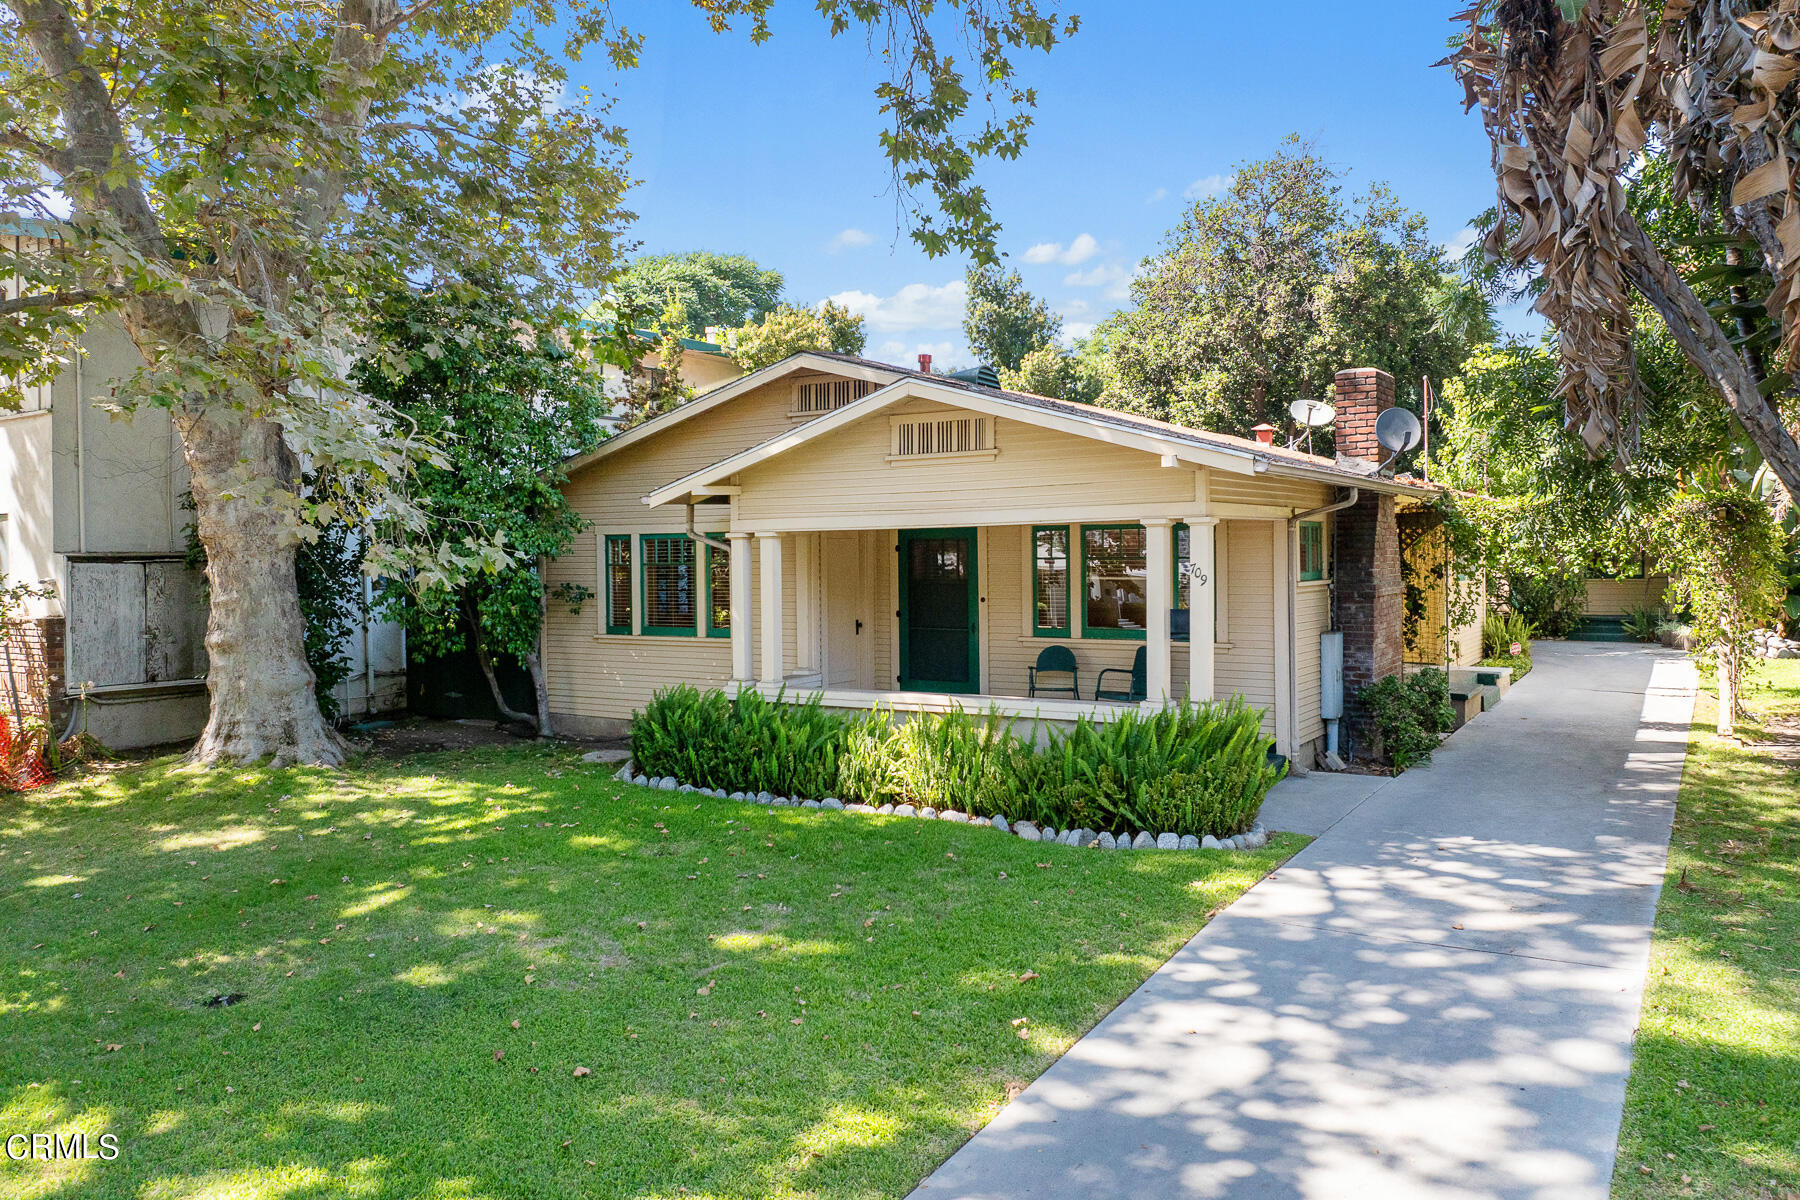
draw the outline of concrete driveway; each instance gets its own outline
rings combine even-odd
[[[1541,643],[1534,672],[1497,707],[1451,737],[1429,767],[1392,778],[1273,793],[1265,820],[1280,829],[1285,811],[1323,830],[1315,842],[1220,916],[917,1189],[914,1197],[1369,1198],[1525,1197],[1568,1200],[1608,1195],[1626,1077],[1695,689],[1692,667],[1672,652],[1620,644]]]

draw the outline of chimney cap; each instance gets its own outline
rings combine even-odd
[[[1276,428],[1268,423],[1260,423],[1252,428],[1252,432],[1260,443],[1266,446],[1272,446]]]
[[[919,353],[917,356],[918,368],[919,372],[923,374],[931,374],[933,357],[931,353]]]

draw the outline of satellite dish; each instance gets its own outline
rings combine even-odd
[[[1331,423],[1335,416],[1334,408],[1326,401],[1310,399],[1297,399],[1290,404],[1289,411],[1290,415],[1295,422],[1309,428],[1321,427]]]
[[[1422,437],[1422,427],[1417,417],[1406,409],[1395,407],[1384,410],[1378,417],[1375,428],[1375,435],[1378,442],[1390,455],[1390,459],[1420,444]]]

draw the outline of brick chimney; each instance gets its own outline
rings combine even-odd
[[[917,357],[919,373],[928,375],[932,373],[933,356],[928,353],[920,353]],[[1392,387],[1390,378],[1389,389],[1390,403],[1392,395]]]
[[[1258,442],[1265,446],[1272,446],[1276,430],[1274,426],[1266,423],[1262,423],[1252,427],[1252,432]]]
[[[1372,464],[1381,462],[1386,456],[1376,439],[1375,426],[1380,413],[1393,406],[1395,394],[1394,378],[1379,368],[1352,368],[1339,371],[1335,378],[1335,422],[1336,452],[1338,457],[1360,459]]]

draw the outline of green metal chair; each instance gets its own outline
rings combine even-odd
[[[1147,680],[1146,647],[1139,645],[1131,669],[1113,668],[1102,670],[1098,679],[1094,696],[1095,701],[1137,702],[1147,699]],[[1106,678],[1110,675],[1129,676],[1129,690],[1123,690],[1116,684],[1109,690]]]
[[[1064,646],[1052,645],[1041,651],[1034,666],[1028,668],[1028,696],[1035,697],[1041,691],[1052,694],[1066,693],[1071,699],[1079,699],[1078,670],[1077,660],[1070,649]],[[1044,673],[1058,674],[1065,673],[1069,676],[1069,685],[1041,685],[1037,678]]]

